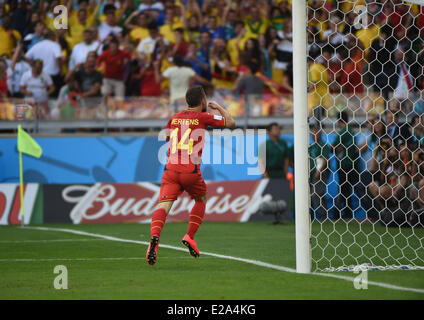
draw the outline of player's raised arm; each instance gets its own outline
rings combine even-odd
[[[225,127],[228,128],[234,128],[235,126],[235,122],[234,120],[227,110],[221,106],[217,103],[213,101],[212,101],[208,103],[208,106],[212,109],[216,109],[221,115],[225,120]]]

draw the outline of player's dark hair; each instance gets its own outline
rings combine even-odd
[[[200,106],[204,98],[205,99],[206,99],[206,95],[204,90],[203,87],[199,86],[193,86],[187,90],[186,97],[186,101],[188,105],[188,107],[195,107]]]

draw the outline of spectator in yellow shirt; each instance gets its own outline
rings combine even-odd
[[[228,41],[227,44],[227,50],[230,57],[231,62],[233,66],[237,66],[240,64],[239,53],[240,52],[244,50],[246,41],[248,40],[248,36],[247,35],[246,30],[244,27],[244,23],[240,21],[239,21],[234,24],[234,29],[236,36]]]
[[[83,32],[87,29],[95,24],[96,20],[96,16],[97,10],[92,14],[88,15],[87,9],[82,8],[79,9],[76,17],[73,15],[70,16],[68,21],[69,25],[69,35],[67,39],[69,46],[72,48],[77,44],[83,41]]]
[[[248,17],[245,21],[245,25],[247,32],[247,37],[257,39],[259,36],[259,34],[265,34],[268,27],[270,23],[268,19],[262,16],[260,11],[258,7],[254,6],[250,9],[250,17]]]
[[[191,16],[185,23],[186,24],[184,37],[187,42],[194,42],[196,43],[199,48],[200,46],[200,34],[199,21],[201,21],[201,17],[200,19],[195,16]]]
[[[315,108],[323,107],[327,109],[331,106],[331,97],[329,93],[329,75],[327,70],[325,66],[319,63],[314,62],[311,58],[308,58],[308,78],[309,82],[308,105],[308,110],[310,115]]]
[[[218,89],[226,89],[231,90],[235,79],[237,75],[235,68],[230,61],[230,57],[227,51],[225,39],[222,38],[218,38],[214,40],[210,55],[210,60],[212,76],[212,82],[216,87]]]
[[[197,1],[195,0],[188,0],[186,5],[184,6],[186,7],[182,7],[184,10],[184,18],[186,23],[191,17],[197,17],[195,18],[199,21],[202,21],[202,13],[199,5]]]
[[[372,42],[379,37],[379,34],[380,28],[379,24],[373,24],[372,21],[373,17],[369,14],[366,14],[364,18],[363,27],[357,31],[355,35],[358,40],[360,40],[363,45],[364,49],[364,56],[367,56],[369,48],[370,48]]]
[[[68,11],[69,19],[78,20],[79,11],[81,10],[85,10],[87,14],[87,20],[95,22],[97,17],[100,6],[96,3],[99,2],[97,1],[92,0],[91,2],[88,0],[78,0],[78,9],[76,10],[72,8],[73,0],[68,0],[67,7]],[[99,1],[101,2],[105,1],[103,0]]]
[[[175,17],[174,10],[174,8],[167,8],[165,12],[165,23],[164,25],[160,27],[159,32],[161,35],[171,43],[175,43],[175,36],[174,31],[179,28],[183,28],[185,26],[184,25],[181,20],[177,17]]]
[[[130,40],[137,43],[141,41],[143,39],[148,37],[149,35],[149,31],[147,27],[149,21],[146,13],[137,11],[134,11],[126,20],[124,24],[125,28],[129,29]],[[135,24],[132,24],[132,22],[135,18]]]
[[[2,20],[3,24],[0,28],[0,56],[6,55],[9,58],[11,58],[12,51],[13,49],[22,38],[20,34],[17,30],[12,29],[12,23],[11,18],[8,14]]]

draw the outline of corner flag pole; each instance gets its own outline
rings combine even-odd
[[[20,193],[21,215],[21,226],[23,227],[25,223],[24,218],[25,218],[24,213],[24,197],[23,172],[22,157],[22,153],[25,153],[36,158],[40,158],[42,154],[42,149],[34,139],[27,133],[22,128],[20,124],[18,126],[17,143],[17,147],[19,154],[19,163],[20,185]]]
[[[22,153],[23,152],[19,151],[19,162],[20,180],[20,195],[21,213],[21,225],[23,228],[25,223],[24,220],[24,207],[23,194],[24,196],[23,187],[23,172],[22,157]]]
[[[310,226],[309,207],[310,202],[309,181],[309,163],[308,148],[309,142],[308,131],[307,70],[307,0],[292,0],[293,36],[293,71],[294,127],[294,147],[295,179],[295,215],[296,261],[296,271],[299,273],[311,273],[311,268]]]

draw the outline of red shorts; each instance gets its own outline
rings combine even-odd
[[[165,170],[162,176],[160,192],[159,198],[159,202],[163,201],[176,200],[181,193],[185,191],[194,199],[206,194],[206,185],[200,173],[181,173],[169,170]]]

